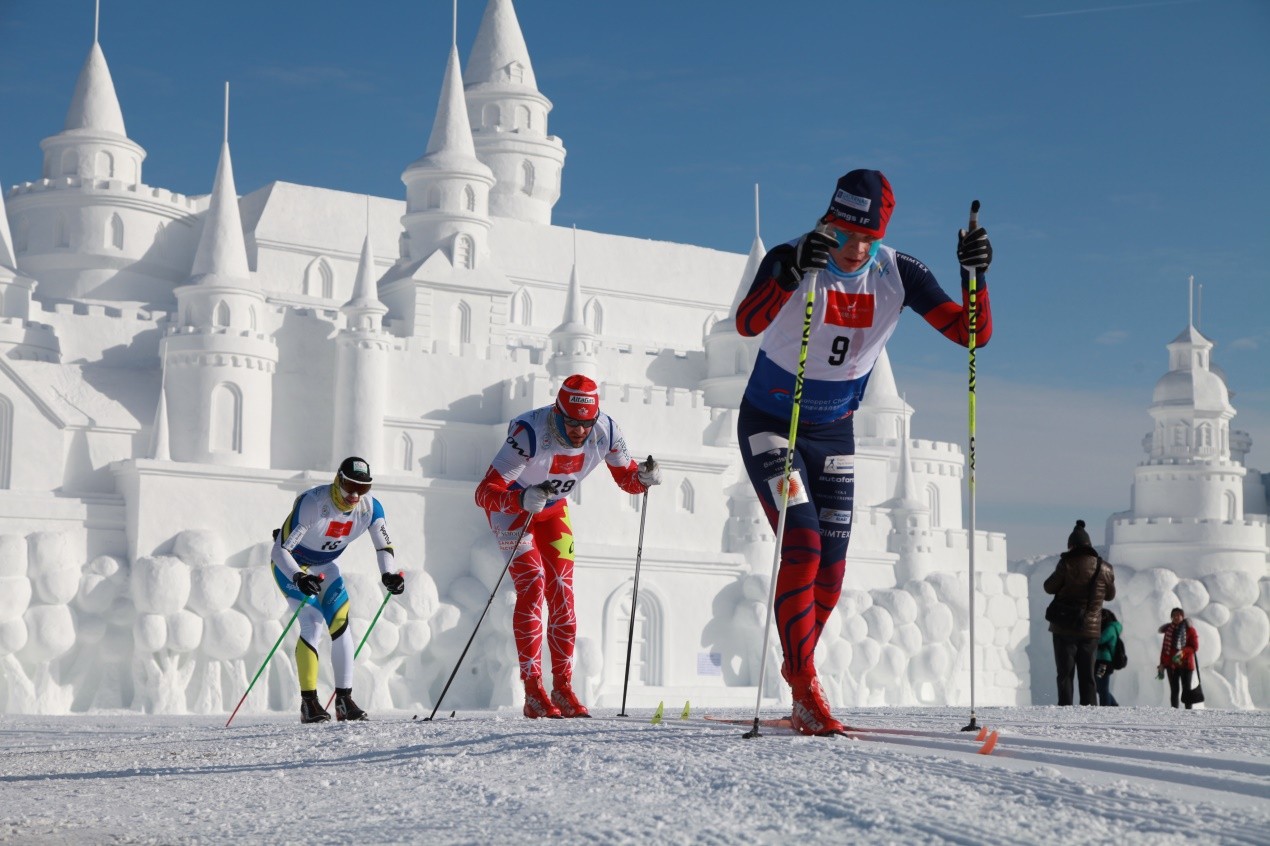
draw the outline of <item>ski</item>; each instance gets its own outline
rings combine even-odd
[[[844,736],[854,739],[874,741],[887,741],[912,745],[931,745],[929,741],[934,740],[965,747],[962,741],[969,740],[980,744],[975,754],[990,755],[996,748],[999,736],[998,730],[991,730],[976,737],[965,737],[950,733],[928,732],[913,730],[881,728],[865,728],[851,726],[843,733],[835,733],[826,736]],[[790,717],[760,719],[758,723],[760,728],[774,729],[783,734],[804,736],[793,727]],[[703,720],[719,724],[752,727],[754,723],[753,718],[730,718],[706,715]]]

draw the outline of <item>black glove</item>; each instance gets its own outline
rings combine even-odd
[[[322,582],[322,578],[318,576],[302,571],[293,578],[294,585],[306,596],[316,596],[321,592]]]
[[[403,593],[405,584],[404,575],[400,573],[385,573],[381,575],[381,580],[388,592],[394,595],[399,595]]]
[[[979,273],[986,272],[992,260],[992,248],[985,229],[979,227],[968,233],[964,229],[959,231],[958,238],[957,257],[960,264],[966,268],[973,268]]]
[[[831,236],[816,229],[801,237],[794,249],[794,258],[792,264],[786,268],[778,279],[778,283],[789,291],[795,289],[807,272],[826,268],[830,259],[829,250],[837,246],[837,240]]]

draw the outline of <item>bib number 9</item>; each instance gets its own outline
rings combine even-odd
[[[839,366],[845,362],[849,349],[850,339],[845,336],[838,336],[834,338],[831,347],[831,354],[827,360],[828,364],[835,366]]]

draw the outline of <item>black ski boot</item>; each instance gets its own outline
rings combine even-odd
[[[301,723],[317,723],[331,721],[331,714],[323,708],[317,697],[317,691],[301,691]]]
[[[368,714],[356,704],[351,696],[351,688],[336,688],[335,707],[337,721],[368,721]]]

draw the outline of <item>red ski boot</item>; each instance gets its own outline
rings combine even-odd
[[[551,696],[551,701],[559,710],[562,716],[566,718],[590,718],[589,710],[579,701],[571,686],[571,678],[567,676],[556,676],[553,680],[553,690]]]
[[[552,702],[546,693],[539,677],[524,678],[525,694],[525,703],[523,709],[524,716],[533,719],[540,718],[561,719],[562,715],[559,709]]]
[[[796,730],[807,735],[829,735],[844,732],[846,727],[832,716],[826,699],[815,672],[789,678],[793,701],[791,721]]]

